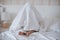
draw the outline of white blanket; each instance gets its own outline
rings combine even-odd
[[[44,31],[43,28],[45,27],[43,27],[39,24],[42,20],[44,18],[40,17],[40,16],[38,12],[37,13],[37,9],[36,11],[35,8],[28,4],[27,3],[21,11],[19,11],[19,12],[15,19],[13,21],[11,26],[10,27],[9,31],[3,32],[0,34],[0,40],[60,40],[60,33],[59,32],[41,32]],[[39,29],[39,32],[32,33],[29,37],[24,36],[22,35],[18,35],[18,33],[19,33],[21,29],[26,30],[26,31],[29,30],[37,30],[38,31]],[[31,16],[31,14],[32,14],[32,15]],[[42,28],[42,31],[41,30]]]
[[[35,32],[35,33],[33,33],[29,37],[23,36],[23,35],[18,35],[18,31],[12,33],[8,31],[2,33],[2,32],[0,36],[2,36],[0,37],[1,38],[1,40],[57,40],[57,39],[60,40],[60,33],[59,32]],[[2,37],[2,38],[1,37]]]

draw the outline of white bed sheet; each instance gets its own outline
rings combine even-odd
[[[31,34],[29,37],[18,35],[17,31],[14,33],[12,33],[8,31],[5,32],[4,31],[1,35],[0,33],[0,39],[3,40],[60,40],[60,32],[39,32],[41,33],[38,32]]]

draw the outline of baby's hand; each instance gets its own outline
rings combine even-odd
[[[37,32],[39,32],[35,30],[31,30],[26,32],[26,36],[30,36],[32,33]]]
[[[34,32],[30,31],[28,32],[26,32],[26,36],[29,36]]]
[[[19,35],[24,35],[26,33],[22,32],[19,32]]]
[[[25,32],[27,33],[21,32],[19,32],[19,35],[23,35],[28,37],[29,36],[34,32],[38,32],[34,30],[30,30],[30,31]]]

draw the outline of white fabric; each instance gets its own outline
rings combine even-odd
[[[1,34],[1,40],[16,40],[16,39],[12,34],[11,32],[7,31],[2,33]]]
[[[4,32],[3,32],[1,37],[3,38],[0,40],[53,40],[60,39],[58,37],[60,36],[57,37],[58,32],[57,34],[55,33],[56,34],[52,33],[46,33],[48,32],[38,33],[40,32],[33,33],[28,37],[16,34],[19,33],[17,31],[14,33],[12,33],[8,31]],[[47,34],[48,34],[48,35],[47,36]],[[52,35],[53,35],[53,36],[52,37]]]
[[[48,29],[48,31],[51,31],[60,32],[60,21],[56,21],[58,22],[54,22]]]
[[[46,28],[45,26],[46,30],[47,31],[49,31],[47,32],[51,31],[55,32],[53,31],[58,32],[60,32],[60,19],[56,18],[58,19],[52,19],[48,20],[48,19],[43,21],[45,21]]]
[[[40,26],[39,23],[42,20],[42,17],[40,15],[33,6],[32,6],[28,3],[24,6],[24,8],[17,14],[16,18],[13,20],[12,25],[10,26],[10,32],[12,30],[12,31],[18,30],[18,29],[21,29],[21,27],[24,27],[24,30],[32,30],[33,29],[33,30],[39,30],[40,29]],[[37,14],[39,14],[37,15]],[[35,11],[36,11],[36,12]],[[37,12],[37,13],[36,12]],[[40,17],[39,16],[40,16]]]
[[[49,32],[51,33],[46,32],[37,32],[33,33],[28,37],[21,35],[17,34],[21,31],[23,31],[24,32],[28,30],[39,30],[40,31],[40,27],[41,27],[39,24],[39,23],[42,19],[43,18],[39,16],[38,12],[36,12],[37,10],[33,7],[27,3],[22,10],[21,10],[13,21],[11,26],[10,27],[9,31],[3,32],[0,34],[0,39],[3,40],[56,40],[56,39],[60,40],[58,37],[60,37],[60,36],[57,36],[58,33],[54,32],[53,33]],[[52,34],[54,36],[51,36]],[[49,35],[50,33],[51,35]],[[12,33],[12,31],[13,31],[13,32]],[[54,34],[55,33],[57,34]],[[48,35],[47,36],[47,34],[48,34]],[[1,39],[1,37],[2,37],[2,38]]]

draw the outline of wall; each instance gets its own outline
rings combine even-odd
[[[43,4],[42,6],[35,6],[42,16],[43,16],[43,18],[46,18],[47,19],[47,18],[50,19],[50,18],[57,18],[57,17],[60,18],[60,6],[44,6]],[[16,16],[17,13],[24,7],[21,5],[20,7],[19,5],[5,5],[6,8],[6,13],[5,13],[7,16],[6,16],[9,21],[10,19],[14,19],[15,16]],[[3,13],[2,13],[3,14]],[[7,14],[8,14],[8,15]]]
[[[7,5],[23,5],[27,2],[29,2],[33,5],[59,5],[60,7],[60,0],[0,0],[0,4]]]
[[[58,19],[60,19],[60,0],[29,0],[30,3],[37,8],[37,9],[40,13],[44,19],[45,20],[49,20],[49,21],[53,20],[57,18]],[[4,8],[5,6],[6,10],[6,14],[5,12],[6,16],[5,16],[8,21],[9,19],[9,22],[13,20],[18,12],[22,9],[20,8],[23,8],[23,5],[27,2],[23,0],[3,0],[5,1],[1,1],[1,5],[2,3]],[[3,14],[3,13],[2,12],[2,14]]]

